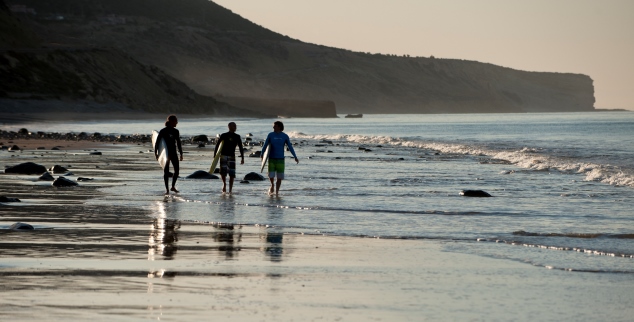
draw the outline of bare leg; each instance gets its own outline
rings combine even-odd
[[[175,159],[171,159],[171,161],[174,167],[174,171],[172,179],[172,186],[171,191],[175,192],[179,192],[175,187],[179,174],[179,162],[178,158],[173,158]]]
[[[279,195],[279,192],[281,184],[283,179],[278,178],[276,184],[276,195]]]
[[[268,192],[270,193],[268,194],[272,194],[276,191],[273,190],[275,189],[274,184],[274,178],[269,178],[270,180],[271,185]]]
[[[168,186],[169,182],[169,170],[170,160],[168,157],[164,170],[164,182],[166,191],[165,194],[169,194],[169,190]]]
[[[232,177],[230,177],[229,182],[229,192],[231,195],[232,191],[232,190],[234,182],[234,178]]]
[[[225,193],[226,193],[226,175],[221,175],[222,180],[223,184],[222,192]]]

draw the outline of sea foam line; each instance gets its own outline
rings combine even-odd
[[[470,145],[435,142],[429,142],[384,136],[349,135],[345,134],[323,135],[310,135],[299,132],[290,132],[289,136],[296,139],[342,141],[347,143],[366,144],[379,144],[418,148],[437,151],[441,153],[484,156],[507,161],[519,167],[536,171],[545,171],[556,170],[561,172],[581,174],[585,176],[584,180],[600,182],[616,186],[634,187],[634,173],[630,173],[616,166],[583,162],[572,162],[544,154],[542,149],[536,148],[524,147],[518,150],[497,150]]]

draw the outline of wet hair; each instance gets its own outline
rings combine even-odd
[[[277,121],[273,123],[278,126],[280,129],[280,131],[284,131],[284,125],[281,121]]]
[[[171,121],[177,121],[177,119],[176,115],[172,114],[168,116],[166,122],[165,121],[165,126],[168,126]]]

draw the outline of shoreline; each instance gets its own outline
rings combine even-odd
[[[631,274],[609,274],[561,271],[514,261],[459,252],[461,241],[384,239],[298,233],[290,229],[261,225],[241,225],[238,218],[221,224],[179,220],[181,213],[193,210],[186,194],[163,196],[159,168],[152,156],[139,153],[148,150],[150,144],[121,142],[107,143],[80,140],[73,143],[89,145],[68,147],[66,151],[25,150],[15,153],[0,150],[0,163],[4,165],[30,161],[49,166],[55,164],[70,165],[74,175],[95,178],[74,188],[54,188],[47,182],[36,181],[36,175],[15,175],[0,173],[0,196],[19,198],[20,203],[0,203],[0,306],[13,313],[11,319],[16,321],[114,319],[204,320],[211,316],[251,321],[272,320],[486,320],[490,319],[531,321],[561,319],[626,321],[633,315],[634,300],[631,296]],[[211,192],[207,198],[207,211],[221,211],[234,219],[249,208],[236,206],[236,197],[221,196]],[[194,145],[184,145],[188,162],[207,165],[207,155],[202,155]],[[30,223],[36,228],[31,231],[12,231],[7,228],[14,222]],[[27,143],[45,142],[62,146],[70,141],[50,139],[26,139]],[[100,156],[90,156],[83,148],[110,148]],[[273,216],[284,208],[270,207]],[[219,182],[215,179],[210,185],[217,190]]]

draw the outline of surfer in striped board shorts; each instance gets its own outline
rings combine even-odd
[[[279,195],[281,183],[284,178],[285,165],[284,152],[284,146],[286,145],[295,159],[296,163],[300,163],[297,157],[289,138],[287,134],[283,133],[284,125],[281,121],[276,121],[273,126],[274,132],[269,133],[263,146],[261,152],[261,157],[262,159],[266,149],[270,144],[270,148],[268,164],[268,173],[271,185],[268,192],[270,195],[274,194]],[[275,177],[277,177],[277,181],[275,183]]]
[[[226,193],[226,176],[229,175],[229,194],[232,194],[232,189],[236,175],[236,157],[235,153],[236,145],[239,149],[241,158],[241,165],[244,165],[244,153],[240,135],[236,134],[237,126],[235,122],[229,122],[228,127],[229,131],[221,135],[217,141],[214,153],[214,158],[217,153],[221,153],[220,162],[220,172],[223,184],[222,193]],[[218,151],[218,148],[221,142],[224,142],[222,151]]]

